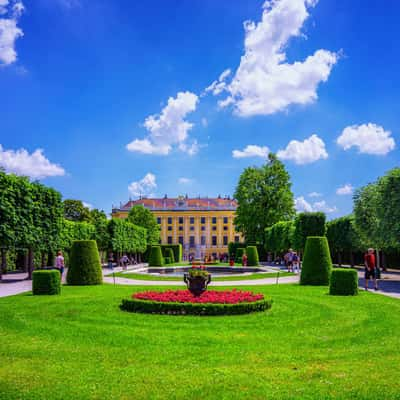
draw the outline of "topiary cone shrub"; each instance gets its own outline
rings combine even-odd
[[[330,295],[358,295],[358,274],[355,269],[345,268],[334,268],[332,272],[330,280],[330,289],[329,291]]]
[[[329,285],[329,283],[332,267],[332,263],[327,238],[323,237],[311,236],[307,238],[305,248],[301,273],[300,282],[301,285],[317,285],[324,286]]]
[[[245,249],[243,248],[238,248],[236,249],[235,258],[235,263],[237,263],[241,264],[242,263],[242,259],[244,252],[245,254]]]
[[[259,260],[258,251],[256,246],[247,246],[246,250],[247,258],[247,266],[258,266],[259,264]]]
[[[37,270],[33,271],[32,278],[32,291],[33,295],[53,295],[60,294],[60,288],[61,284],[60,279],[60,272],[57,270]]]
[[[173,248],[166,248],[165,251],[165,257],[169,257],[170,259],[170,264],[175,263],[174,254],[173,250],[171,249]]]
[[[102,270],[99,257],[99,254],[96,241],[90,240],[82,240],[73,242],[70,254],[70,259],[67,277],[67,283],[70,285],[96,285],[102,283]]]
[[[152,246],[149,258],[149,266],[152,266],[159,267],[163,266],[164,262],[162,254],[161,247],[156,245],[157,246]]]

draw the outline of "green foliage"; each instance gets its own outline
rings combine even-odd
[[[153,213],[142,205],[135,205],[130,210],[127,218],[129,222],[138,226],[145,228],[147,231],[147,243],[151,245],[155,245],[159,243],[160,237],[160,227],[157,223],[157,221]]]
[[[246,250],[247,258],[247,266],[258,266],[259,264],[259,260],[258,251],[256,246],[247,246]]]
[[[72,221],[79,222],[90,222],[91,220],[90,212],[89,208],[85,207],[81,200],[67,199],[63,201],[64,215],[65,219]]]
[[[246,168],[240,177],[234,196],[238,203],[234,223],[237,231],[241,231],[247,242],[256,243],[262,243],[264,240],[264,233],[266,228],[280,221],[290,220],[294,215],[294,203],[289,174],[286,170],[283,163],[277,159],[275,155],[269,154],[267,163],[261,167],[252,167]]]
[[[236,249],[235,258],[235,263],[237,263],[241,264],[242,262],[242,258],[245,252],[245,249],[242,247]]]
[[[128,298],[130,299],[123,299],[120,308],[125,311],[140,313],[162,314],[183,315],[236,315],[264,311],[272,307],[272,300],[267,300],[265,299],[249,303],[225,304],[203,303],[184,303],[160,302]]]
[[[147,246],[146,237],[146,229],[142,227],[133,224],[126,220],[120,219],[113,219],[108,222],[108,231],[110,239],[109,248],[116,252],[137,252],[141,253],[145,251]]]
[[[309,236],[306,241],[300,280],[300,285],[328,285],[332,268],[332,263],[329,250],[328,242],[326,237],[317,237]]]
[[[358,295],[358,275],[357,270],[353,269],[343,268],[334,268],[332,272],[330,280],[330,286],[329,293],[332,295]]]
[[[164,257],[164,264],[169,265],[167,264],[171,264],[171,258],[169,257]]]
[[[325,214],[321,212],[304,212],[297,215],[294,223],[294,227],[293,242],[295,248],[301,250],[305,248],[307,237],[312,236],[325,236],[326,232],[326,228],[325,224],[326,218]]]
[[[358,232],[356,231],[354,217],[351,215],[342,217],[332,220],[327,223],[327,237],[331,250],[338,251],[353,251],[361,249],[361,242],[359,238]]]
[[[395,168],[390,171],[382,178],[378,181],[379,189],[379,197],[378,204],[376,209],[377,215],[380,221],[381,240],[386,244],[380,248],[385,247],[400,248],[400,168]]]
[[[59,238],[58,244],[57,248],[69,253],[71,249],[73,242],[80,240],[91,240],[95,238],[96,231],[95,226],[87,222],[75,222],[68,220],[64,219],[62,222]]]
[[[181,262],[182,260],[182,245],[180,244],[163,244],[161,245],[160,245],[162,252],[163,257],[170,257],[175,261],[172,262]],[[172,249],[173,253],[173,254],[172,258],[170,254],[167,249]],[[149,250],[148,252],[147,261],[150,254]]]
[[[164,262],[162,254],[161,247],[158,245],[153,245],[151,248],[151,250],[148,263],[149,263],[149,266],[154,266],[158,267],[163,266]]]
[[[60,272],[57,270],[37,270],[33,271],[32,278],[32,291],[33,295],[51,295],[60,294],[61,289],[60,278]]]
[[[172,249],[172,248],[167,247],[169,248],[165,248],[165,252],[164,257],[166,258],[168,257],[170,261],[169,263],[172,264],[170,263],[175,263],[174,253]],[[167,264],[167,261],[166,262]]]
[[[104,251],[108,250],[108,247],[110,242],[110,238],[108,228],[108,222],[106,214],[104,212],[97,209],[91,209],[90,212],[90,220],[95,229],[95,234],[94,239],[96,240],[98,248]]]
[[[69,267],[67,275],[67,283],[70,285],[96,285],[102,283],[102,271],[99,256],[97,245],[94,240],[80,240],[73,243],[71,250]]]
[[[265,229],[265,247],[268,251],[277,252],[282,252],[287,250],[293,246],[294,226],[294,221],[280,221],[272,226]]]
[[[202,268],[197,268],[199,267],[193,268],[188,269],[188,276],[191,278],[195,278],[200,277],[205,279],[209,277],[210,274],[206,269]]]

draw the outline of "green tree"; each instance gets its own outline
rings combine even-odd
[[[82,200],[67,199],[63,201],[64,209],[64,217],[68,220],[78,222],[91,222],[90,209],[84,206]]]
[[[154,215],[146,208],[142,205],[134,205],[129,212],[127,219],[132,224],[145,228],[147,231],[147,243],[151,245],[155,245],[159,243],[160,237],[160,228]]]
[[[234,196],[238,203],[234,224],[237,230],[243,234],[247,243],[264,243],[264,229],[280,221],[290,220],[295,215],[293,195],[291,191],[291,186],[290,177],[283,164],[274,154],[269,154],[267,163],[261,167],[252,167],[246,168],[240,177]]]
[[[325,226],[326,217],[324,213],[320,212],[305,212],[297,214],[294,224],[293,244],[295,248],[302,251],[305,247],[307,237],[312,236],[325,236],[326,232],[326,224]]]
[[[92,225],[93,225],[95,229],[95,233],[94,237],[96,241],[99,250],[104,251],[108,249],[110,239],[108,229],[108,222],[107,217],[104,211],[96,209],[92,209],[90,212],[90,221]]]

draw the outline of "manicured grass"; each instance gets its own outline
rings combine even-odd
[[[274,299],[272,310],[241,316],[217,317],[178,316],[135,314],[120,311],[118,307],[123,297],[140,288],[122,286],[103,285],[88,287],[63,287],[61,296],[40,296],[22,295],[0,299],[0,399],[20,399],[251,399],[394,399],[400,396],[400,360],[399,343],[400,321],[400,300],[364,292],[354,297],[328,296],[328,287],[310,287],[294,285],[276,285],[253,288],[257,292],[263,292]]]
[[[115,273],[115,277],[121,277],[129,279],[139,280],[154,281],[178,281],[183,279],[177,276],[173,277],[167,275],[169,274],[157,276],[145,274],[135,273],[124,273],[119,272]],[[249,280],[253,280],[267,278],[275,278],[277,275],[277,273],[255,273],[250,275],[234,276],[220,277],[216,276],[212,276],[212,281],[230,281]],[[280,272],[278,277],[292,276],[296,274],[285,272]],[[112,275],[106,275],[111,277]]]

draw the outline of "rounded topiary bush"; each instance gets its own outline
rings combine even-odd
[[[170,261],[169,263],[173,263],[175,262],[173,249],[171,248],[166,248],[165,251],[165,257],[167,257],[171,260]]]
[[[259,264],[259,258],[258,251],[256,246],[247,246],[246,250],[247,258],[247,266],[258,266]]]
[[[102,283],[102,270],[99,257],[99,254],[96,242],[92,240],[82,240],[73,242],[70,254],[70,259],[67,277],[67,283],[70,285],[96,285]]]
[[[332,268],[332,263],[327,238],[325,237],[316,237],[308,237],[306,241],[305,249],[300,280],[300,285],[329,285],[329,281]]]
[[[151,249],[149,259],[149,266],[154,266],[158,267],[159,266],[163,266],[164,262],[162,254],[161,247],[159,246],[152,246]]]
[[[33,295],[55,295],[60,293],[61,282],[60,281],[60,272],[57,270],[37,270],[33,271],[32,278],[32,291]]]
[[[235,258],[235,263],[240,263],[241,265],[242,261],[242,259],[244,252],[245,254],[245,249],[243,248],[238,248],[236,249]]]
[[[330,280],[330,288],[329,293],[332,295],[358,295],[358,275],[357,270],[348,268],[334,268],[332,272]]]

